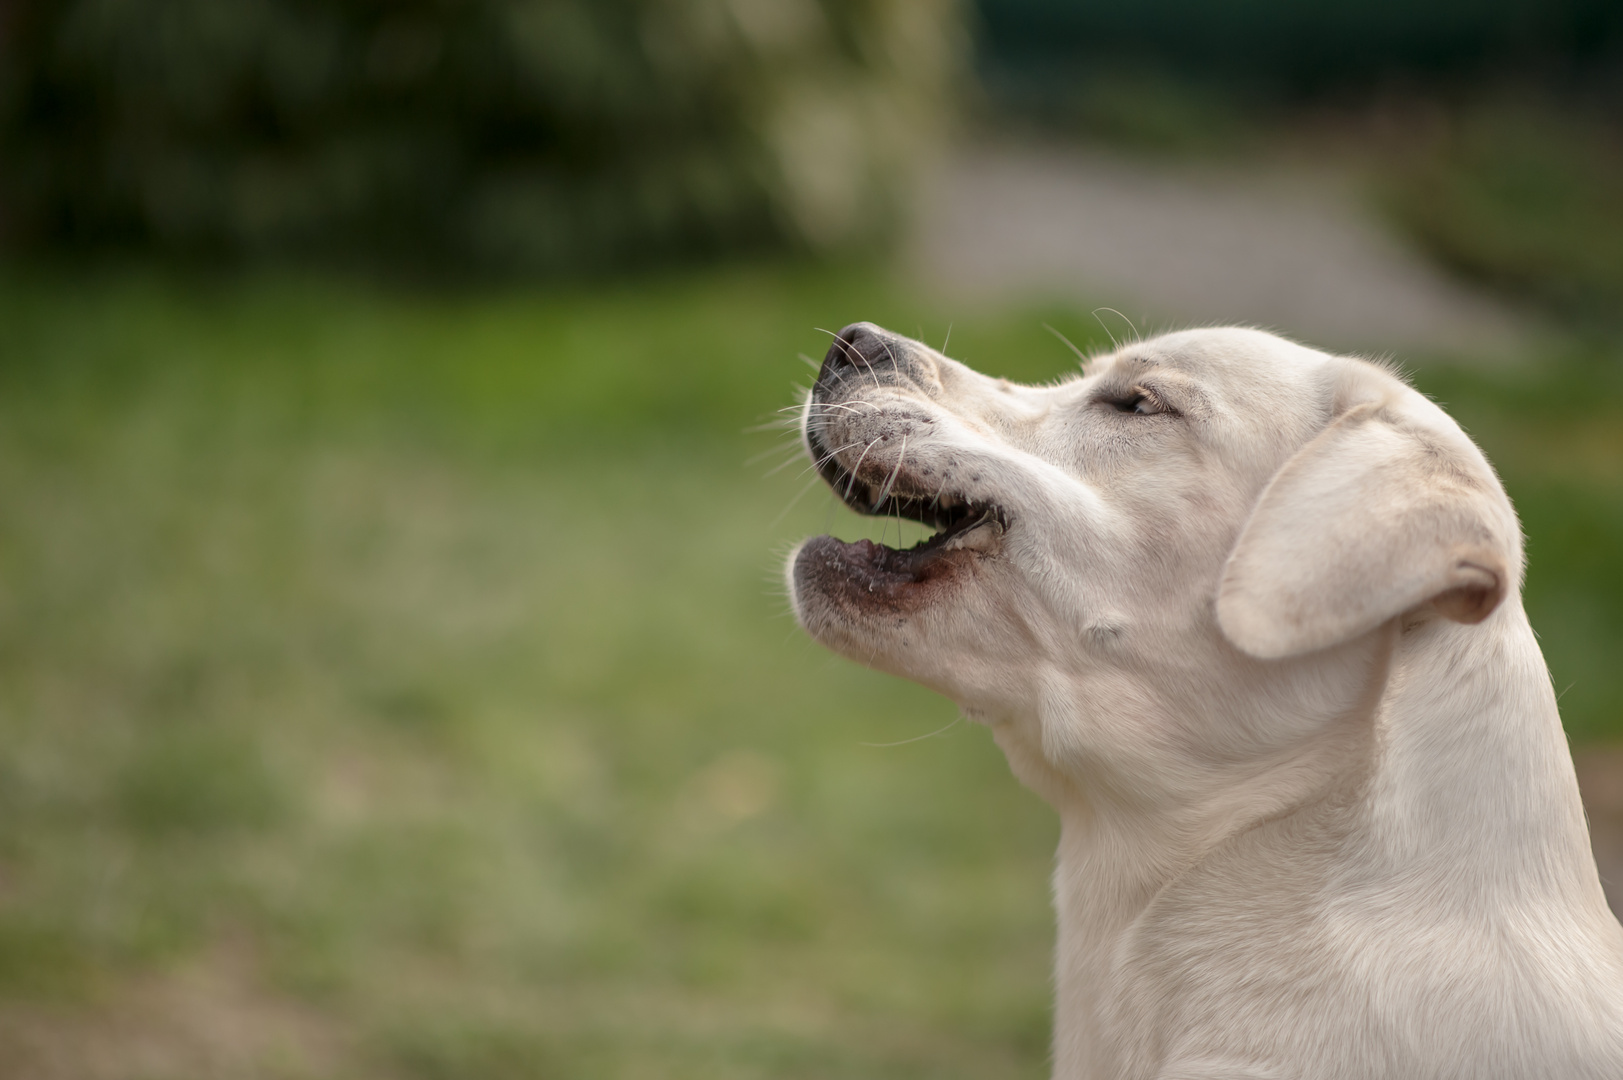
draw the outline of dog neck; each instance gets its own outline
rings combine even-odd
[[[1472,627],[1436,619],[1401,638],[1378,720],[1379,748],[1357,853],[1366,873],[1414,875],[1454,894],[1458,904],[1497,907],[1514,904],[1569,905],[1580,895],[1605,912],[1573,765],[1547,669],[1522,605],[1511,599],[1488,622]],[[1418,640],[1420,633],[1436,637],[1431,643]]]
[[[1092,1075],[1084,1061],[1099,1061],[1114,1037],[1100,1028],[1121,1022],[1122,960],[1155,905],[1212,893],[1212,883],[1193,884],[1201,875],[1220,874],[1229,892],[1222,902],[1245,905],[1244,888],[1278,889],[1285,878],[1306,897],[1393,883],[1449,899],[1448,908],[1489,920],[1509,905],[1539,904],[1546,911],[1565,911],[1617,950],[1622,942],[1599,886],[1573,770],[1544,663],[1521,606],[1512,601],[1480,628],[1429,619],[1403,628],[1396,619],[1373,635],[1369,683],[1355,706],[1303,743],[1201,797],[1174,805],[1126,806],[1061,773],[1032,752],[1032,740],[1004,724],[995,729],[1017,775],[1057,807],[1062,826],[1054,883],[1057,920],[1056,1076]],[[1291,842],[1269,842],[1269,829]]]

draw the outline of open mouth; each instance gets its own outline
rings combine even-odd
[[[1009,522],[1005,510],[995,504],[972,500],[948,490],[925,493],[918,479],[904,468],[884,469],[875,466],[871,475],[855,474],[830,454],[814,429],[806,438],[820,474],[844,503],[860,514],[911,520],[937,529],[933,535],[908,548],[902,550],[868,540],[847,543],[823,536],[808,544],[807,553],[817,561],[824,574],[843,579],[848,590],[898,601],[916,596],[919,586],[959,577],[978,558],[999,552]]]

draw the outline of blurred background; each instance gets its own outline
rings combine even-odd
[[[1222,321],[1265,325],[1322,346],[1393,356],[1461,421],[1501,470],[1528,532],[1527,603],[1553,673],[1607,875],[1623,879],[1623,497],[1623,9],[1610,0],[400,0],[5,0],[0,28],[0,1077],[51,1080],[234,1078],[1045,1077],[1053,820],[947,701],[828,656],[796,632],[777,580],[787,545],[812,532],[898,537],[833,505],[776,426],[840,325],[869,318],[1022,381],[1066,377],[1076,360],[1045,323],[1085,350],[1162,328]]]

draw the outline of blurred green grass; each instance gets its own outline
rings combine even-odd
[[[795,631],[775,580],[787,543],[815,531],[878,534],[807,483],[776,435],[742,433],[790,402],[834,328],[863,317],[940,343],[949,315],[868,271],[757,266],[579,289],[451,296],[270,276],[211,283],[128,270],[92,278],[12,271],[0,281],[0,1058],[37,1077],[1008,1077],[1045,1075],[1050,927],[1046,884],[1055,828],[1046,809],[1016,785],[983,730],[953,723],[950,703],[828,656]],[[1613,662],[1623,638],[1623,382],[1615,349],[1576,346],[1494,372],[1419,365],[1418,384],[1441,397],[1494,456],[1523,512],[1533,564],[1527,593],[1575,739],[1623,736],[1623,686]],[[951,328],[952,354],[993,373],[1030,381],[1066,375],[1075,362],[1044,321],[1088,349],[1105,335],[1082,311],[1035,310],[962,320]]]

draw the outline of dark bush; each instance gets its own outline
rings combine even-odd
[[[906,165],[941,119],[943,83],[962,53],[954,0],[203,0],[16,0],[0,7],[0,219],[12,247],[151,248],[192,256],[353,259],[405,266],[462,265],[545,272],[618,265],[635,259],[784,243],[822,250],[870,237],[888,222]]]
[[[1071,71],[1104,65],[1166,69],[1201,82],[1237,83],[1263,95],[1317,93],[1367,87],[1371,83],[1498,79],[1510,72],[1584,81],[1615,76],[1623,43],[1623,7],[1614,0],[1136,0],[979,0],[989,66],[1000,80],[1055,79]]]

